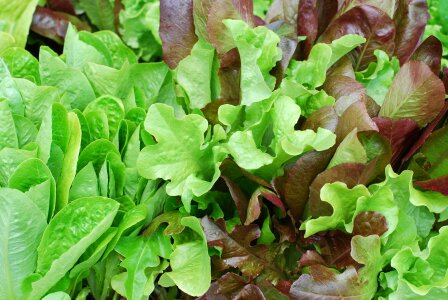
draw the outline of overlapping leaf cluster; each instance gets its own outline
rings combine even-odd
[[[24,47],[27,40],[28,31],[30,31],[29,45],[33,47],[49,43],[63,44],[68,26],[72,24],[79,30],[91,31],[108,30],[119,34],[123,41],[127,45],[136,53],[137,57],[145,61],[154,61],[159,60],[161,54],[161,41],[158,33],[159,27],[160,3],[156,0],[122,0],[118,1],[102,0],[27,0],[18,2],[4,1],[0,2],[3,8],[0,14],[2,22],[0,26],[0,39],[1,43],[0,50],[15,46]]]
[[[62,55],[42,45],[37,58],[23,49],[32,12],[37,4],[31,1],[18,8],[8,2],[0,41],[12,41],[0,49],[0,228],[2,246],[0,252],[0,299],[108,299],[122,296],[127,299],[200,297],[204,299],[443,299],[448,292],[446,251],[448,208],[447,109],[448,69],[441,70],[442,44],[435,36],[422,39],[429,16],[426,1],[316,1],[300,0],[262,1],[232,0],[144,1],[78,1],[56,9],[58,1],[47,1],[47,7],[36,10],[34,19],[60,11],[71,15],[73,26],[64,21],[68,29],[53,39],[64,41]],[[83,10],[98,32],[79,31],[74,15]],[[138,62],[154,59],[162,54],[164,62]],[[11,11],[24,12],[16,19]],[[440,11],[432,19],[444,18]]]

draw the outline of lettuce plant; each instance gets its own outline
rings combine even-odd
[[[436,37],[423,38],[429,15],[426,1],[249,1],[245,0],[125,1],[48,1],[44,3],[6,3],[0,27],[0,107],[0,299],[184,299],[190,297],[214,299],[444,299],[448,292],[446,249],[448,211],[447,104],[448,71],[441,72],[442,44]],[[30,27],[64,44],[62,49],[43,45],[35,56],[23,48]],[[39,27],[37,20],[45,15],[65,22],[66,30]],[[432,21],[446,18],[431,0]],[[92,31],[79,30],[88,23]],[[17,16],[9,12],[24,12]]]

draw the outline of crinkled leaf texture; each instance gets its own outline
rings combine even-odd
[[[319,232],[327,230],[341,229],[351,233],[353,229],[355,218],[362,212],[374,211],[383,214],[386,218],[388,227],[388,231],[382,236],[385,237],[392,233],[397,226],[398,218],[398,210],[393,200],[393,193],[386,187],[379,190],[371,194],[365,186],[361,185],[357,185],[352,189],[348,189],[344,183],[336,182],[337,183],[327,184],[321,189],[321,196],[322,200],[331,204],[333,208],[333,214],[330,216],[322,216],[313,220],[309,220],[302,224],[301,229],[306,229],[305,238]]]
[[[241,123],[244,127],[242,131],[237,131],[230,136],[227,146],[228,150],[239,166],[265,178],[270,179],[282,171],[282,167],[289,159],[314,149],[320,151],[330,148],[335,143],[335,135],[329,130],[320,127],[316,132],[309,130],[299,131],[294,128],[300,116],[301,108],[289,97],[275,93],[271,98],[254,104],[249,107],[236,107],[228,105],[222,106],[219,112],[220,121],[231,129],[238,128],[237,123]],[[241,110],[245,111],[245,121],[241,116]]]
[[[434,222],[434,216],[430,212],[442,212],[448,206],[448,197],[436,192],[416,190],[412,184],[412,172],[404,171],[399,175],[393,172],[392,168],[388,166],[385,171],[386,181],[373,185],[368,189],[362,185],[358,185],[349,190],[344,183],[337,182],[325,185],[321,190],[321,196],[322,200],[331,204],[334,213],[330,216],[322,216],[316,219],[308,220],[301,225],[301,230],[306,230],[305,238],[320,231],[339,229],[352,232],[355,218],[360,212],[374,211],[383,214],[387,219],[388,231],[381,237],[389,249],[398,249],[399,237],[402,230],[407,230],[407,237],[401,236],[403,245],[417,240],[417,234],[423,237],[428,235]]]
[[[361,269],[357,270],[352,266],[348,267],[344,272],[339,273],[335,270],[326,267],[322,265],[312,265],[310,268],[310,274],[302,274],[297,281],[295,281],[291,287],[290,292],[292,299],[322,299],[326,300],[337,299],[348,299],[367,300],[372,299],[376,292],[377,288],[377,276],[382,267],[383,261],[381,254],[381,243],[378,235],[372,235],[365,237],[359,235],[352,238],[351,245],[351,255],[356,262],[365,265]]]
[[[378,105],[382,105],[388,90],[391,85],[394,78],[400,67],[398,59],[395,57],[393,57],[389,60],[388,54],[381,50],[375,50],[374,54],[378,60],[375,62],[371,62],[368,67],[364,70],[360,72],[356,72],[356,79],[360,82],[365,86],[367,95],[373,98]]]
[[[393,257],[391,264],[398,272],[398,278],[402,281],[417,295],[424,296],[431,292],[432,289],[444,288],[448,288],[448,275],[447,268],[448,264],[447,259],[448,255],[447,250],[446,243],[448,236],[448,227],[445,226],[440,229],[439,234],[432,237],[429,241],[426,249],[422,250],[417,250],[409,248],[404,248]]]
[[[159,258],[168,258],[172,251],[172,245],[168,236],[163,235],[162,230],[158,230],[149,237],[125,237],[121,238],[115,249],[121,255],[125,258],[120,265],[128,271],[113,276],[111,284],[113,288],[123,296],[130,300],[135,299],[142,299],[144,296],[147,297],[153,292],[155,276],[162,272],[169,264]]]
[[[216,264],[219,270],[225,270],[229,268],[237,268],[245,275],[249,277],[255,277],[261,274],[271,280],[277,281],[284,276],[280,269],[274,263],[271,258],[267,256],[268,249],[263,245],[252,246],[251,243],[260,237],[261,232],[257,225],[253,224],[245,226],[237,225],[229,235],[222,219],[214,223],[209,217],[205,216],[201,222],[209,246],[215,246],[223,248],[220,257],[216,257]]]
[[[171,286],[175,284],[184,292],[192,296],[200,296],[206,293],[210,286],[211,278],[211,268],[210,259],[207,246],[207,240],[199,219],[190,215],[189,217],[184,217],[180,220],[180,224],[186,228],[181,233],[174,236],[174,249],[169,258],[170,261],[171,271],[163,274],[158,282],[163,286]]]
[[[147,0],[138,2],[126,0],[122,1],[124,8],[119,11],[120,27],[120,32],[127,45],[133,49],[139,57],[146,61],[161,55],[161,45],[162,43],[159,34],[160,6],[159,1]],[[113,10],[111,9],[113,15],[109,18],[112,22],[112,25],[106,24],[109,26],[114,25]]]
[[[249,105],[255,102],[261,101],[270,97],[275,85],[275,78],[269,73],[275,65],[277,61],[281,59],[281,50],[277,46],[281,39],[272,31],[264,27],[251,28],[245,21],[228,19],[223,22],[230,32],[241,57],[241,81],[240,85],[241,93],[241,103],[245,105]]]
[[[173,109],[169,106],[164,104],[154,104],[149,108],[144,127],[153,135],[157,142],[155,145],[149,145],[142,150],[138,159],[138,169],[141,176],[150,179],[162,178],[170,181],[166,188],[168,194],[172,196],[182,196],[182,200],[187,210],[190,210],[190,203],[193,196],[200,196],[209,191],[220,176],[219,166],[226,156],[218,144],[221,140],[225,139],[226,134],[220,125],[215,125],[212,138],[205,139],[204,134],[208,127],[207,121],[201,116],[194,114],[188,115],[180,119],[175,118]]]

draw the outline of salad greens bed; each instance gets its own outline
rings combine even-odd
[[[448,90],[448,1],[398,0],[176,0],[0,1],[0,299],[192,299],[439,299],[448,299],[448,135],[446,94]]]

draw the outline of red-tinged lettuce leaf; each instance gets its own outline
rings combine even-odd
[[[328,70],[327,74],[327,78],[329,78],[335,76],[346,76],[350,78],[355,79],[356,77],[352,61],[346,56],[344,56],[338,61]]]
[[[232,0],[233,4],[243,20],[252,25],[255,23],[253,11],[253,0]],[[263,24],[265,23],[262,20]]]
[[[366,91],[363,85],[358,82],[354,79],[346,76],[338,75],[330,76],[324,85],[323,88],[328,94],[336,99],[335,105],[336,113],[341,116],[343,113],[349,106],[358,101],[366,101]]]
[[[441,42],[435,37],[431,35],[426,39],[423,42],[416,50],[412,56],[412,60],[422,61],[428,65],[436,76],[438,76],[440,72],[441,63],[443,48]]]
[[[317,0],[301,0],[299,3],[298,13],[297,20],[297,36],[306,36],[306,39],[299,44],[300,53],[302,59],[306,59],[317,37],[318,31],[318,13]]]
[[[423,155],[425,164],[427,167],[425,168],[431,179],[434,179],[439,177],[448,175],[448,146],[447,148],[448,140],[448,126],[446,126],[433,132],[428,139],[423,145],[420,150],[418,154]]]
[[[299,3],[299,0],[274,0],[266,15],[265,19],[266,23],[271,23],[277,21],[284,21],[293,26],[297,28],[297,19]]]
[[[277,207],[284,211],[286,210],[282,201],[277,194],[272,191],[262,187],[261,186],[260,191],[262,196],[267,200]]]
[[[305,267],[313,265],[325,265],[325,262],[321,255],[317,252],[313,250],[307,250],[301,257],[299,261],[299,266],[301,267]]]
[[[278,219],[274,216],[272,219],[274,228],[279,234],[279,243],[282,243],[286,241],[292,243],[296,241],[297,237],[296,228],[294,220],[291,220],[291,218],[289,215],[288,218],[284,218],[281,220],[276,220]]]
[[[282,21],[278,21],[266,25],[266,27],[275,32],[279,35],[281,40],[278,45],[282,52],[282,56],[281,60],[277,62],[276,68],[274,70],[277,81],[276,82],[276,88],[279,87],[284,77],[291,60],[295,54],[298,45],[298,41],[297,37],[295,33],[295,28],[289,24]]]
[[[394,48],[395,30],[395,26],[392,19],[383,11],[375,7],[367,5],[363,5],[354,7],[331,23],[330,25],[318,40],[325,43],[330,43],[334,40],[348,34],[357,34],[366,38],[367,42],[360,46],[351,53],[356,66],[356,70],[361,69],[365,69],[371,61],[375,61],[374,50],[380,49],[391,55]]]
[[[396,7],[395,8],[397,0],[341,0],[339,1],[340,7],[336,16],[337,17],[338,17],[347,12],[351,9],[357,6],[366,5],[372,6],[377,8],[383,11],[389,15],[391,17],[393,17]]]
[[[357,271],[352,267],[347,268],[343,273],[336,273],[335,271],[320,265],[314,265],[310,267],[310,274],[302,274],[299,279],[292,284],[290,292],[291,299],[296,300],[324,300],[347,299],[371,299],[372,291],[363,291],[363,285],[360,281]]]
[[[396,165],[399,161],[404,151],[406,151],[413,143],[418,136],[419,130],[417,123],[413,120],[409,119],[400,119],[396,120],[388,118],[378,117],[372,119],[378,127],[380,134],[386,138],[389,142],[391,146],[392,150],[392,155],[391,164]]]
[[[419,150],[429,137],[432,133],[439,125],[444,118],[448,111],[448,102],[445,102],[444,106],[436,118],[424,129],[423,133],[419,136],[418,140],[414,142],[412,146],[405,156],[404,156],[402,160],[401,167]]]
[[[304,154],[295,162],[286,166],[284,175],[275,179],[274,182],[275,189],[283,200],[292,217],[297,221],[301,219],[305,205],[308,199],[310,185],[317,175],[325,169],[335,150],[330,150],[323,151],[314,151]],[[319,128],[324,128],[335,132],[338,124],[338,117],[335,111],[332,107],[327,106],[320,109],[311,115],[305,122],[301,128],[303,130],[309,129],[316,130]]]
[[[315,151],[304,154],[293,164],[285,167],[285,173],[282,177],[276,178],[275,183],[277,189],[281,190],[282,196],[288,209],[294,220],[298,221],[302,219],[302,215],[309,196],[311,183],[315,180],[316,176],[325,169],[333,154],[333,151],[328,150],[323,152],[317,152]]]
[[[402,67],[396,76],[385,98],[379,114],[380,116],[395,119],[409,118],[415,120],[420,127],[425,126],[436,118],[444,106],[445,89],[443,83],[431,70],[424,62],[418,61],[411,61],[402,66]]]
[[[362,212],[356,216],[354,220],[353,235],[360,235],[366,237],[370,235],[376,235],[381,236],[388,230],[388,226],[387,221],[384,215],[377,212],[371,211],[365,211],[367,212]]]
[[[241,178],[246,179],[252,183],[265,187],[268,189],[274,190],[271,184],[265,180],[255,175],[248,172],[237,165],[232,159],[228,158],[223,161],[223,162],[220,167],[222,174],[223,174],[230,177],[234,180],[238,180],[240,184],[244,184],[239,179]]]
[[[248,24],[253,25],[253,6],[252,1],[244,0],[240,1],[236,0],[222,0],[218,1],[212,1],[208,14],[207,23],[208,39],[217,51],[220,57],[223,66],[228,66],[240,61],[237,53],[228,53],[234,46],[233,38],[228,30],[222,21],[226,19],[232,19],[243,20]]]
[[[196,35],[200,38],[204,40],[208,40],[208,38],[207,25],[210,8],[213,2],[212,0],[193,0],[193,13],[194,23]]]
[[[374,159],[367,163],[342,163],[324,171],[317,176],[310,186],[309,201],[309,206],[311,215],[316,217],[318,216],[331,215],[332,211],[332,207],[328,203],[324,202],[320,199],[320,189],[327,183],[344,182],[350,189],[359,184],[366,185],[371,182],[383,172],[384,168],[389,162],[385,158],[387,154]]]
[[[320,128],[324,128],[329,130],[335,133],[338,125],[339,118],[334,108],[330,106],[324,106],[309,116],[301,127],[301,130],[305,130],[310,129],[316,132]]]
[[[369,114],[365,103],[361,101],[357,101],[349,106],[344,112],[340,118],[336,131],[337,139],[340,143],[353,129],[357,128],[357,132],[370,131],[378,131],[378,127],[373,121]]]
[[[443,194],[447,196],[448,196],[448,176],[443,176],[433,179],[431,179],[423,181],[417,181],[413,184],[423,190],[435,191]]]
[[[76,17],[72,15],[66,13],[54,11],[50,9],[41,7],[37,7],[32,19],[31,30],[36,33],[45,37],[53,40],[61,44],[63,43],[67,30],[69,23],[72,23],[79,31],[83,30],[90,31],[91,29],[89,25]]]
[[[248,276],[250,278],[254,278],[263,273],[264,277],[276,282],[284,276],[283,272],[271,261],[267,259],[267,254],[268,249],[263,245],[252,246],[251,243],[260,237],[260,230],[258,226],[254,224],[246,226],[241,226],[237,225],[231,233],[227,233],[223,222],[214,223],[206,216],[201,221],[209,246],[215,246],[222,247],[222,252],[220,257],[213,257],[214,261],[213,265],[219,272],[231,268],[238,268],[244,276]]]
[[[375,235],[371,235],[367,237],[356,235],[351,240],[351,248],[350,255],[356,261],[356,265],[347,267],[344,272],[340,273],[333,269],[320,265],[313,265],[309,267],[309,274],[304,274],[300,276],[298,280],[293,283],[290,290],[290,294],[292,299],[357,299],[361,300],[373,298],[377,289],[377,276],[381,269],[383,262],[381,251],[381,242],[379,236]],[[358,264],[364,265],[361,269],[357,268]]]
[[[218,292],[219,286],[217,282],[216,281],[212,283],[209,289],[206,294],[199,298],[197,299],[200,300],[226,300],[229,298],[224,295]]]
[[[250,299],[257,300],[266,300],[266,299],[259,287],[253,284],[248,284],[235,296],[231,299],[240,300],[246,300]]]
[[[230,296],[236,292],[241,290],[248,282],[247,280],[240,276],[235,273],[229,272],[227,272],[216,281],[218,285],[217,293],[219,293],[229,297]]]
[[[427,2],[426,0],[397,0],[398,5],[394,17],[396,29],[395,46],[394,56],[397,56],[402,64],[406,63],[410,58],[417,47],[420,40],[423,35],[429,16]]]
[[[366,107],[368,113],[371,118],[377,117],[381,108],[376,102],[376,101],[372,99],[368,94],[363,100],[364,103]]]
[[[357,262],[350,256],[351,248],[351,244],[352,234],[348,234],[338,230],[328,232],[316,234],[304,239],[305,244],[312,246],[313,245],[317,245],[320,250],[320,255],[324,263],[323,264],[330,267],[335,267],[339,269],[345,268],[349,266],[358,266]],[[315,255],[310,256],[312,257],[305,258],[305,260],[319,260]],[[312,261],[304,261],[307,263],[312,263]],[[310,266],[315,264],[309,264]]]
[[[56,11],[64,12],[69,14],[76,15],[75,10],[73,5],[72,0],[47,0],[47,3],[48,7]]]
[[[234,202],[238,212],[241,222],[245,222],[249,204],[249,200],[245,194],[238,185],[238,184],[228,177],[223,175],[220,176],[224,179],[224,180],[229,190],[231,196]]]
[[[208,103],[205,107],[201,109],[209,123],[214,125],[219,124],[218,115],[218,111],[220,106],[224,104],[238,105],[240,102],[240,72],[239,67],[235,68],[231,67],[222,67],[224,62],[221,59],[221,67],[218,72],[218,76],[221,89],[220,90],[220,94],[218,99],[212,102]],[[239,61],[239,54],[235,60],[230,56],[224,56],[231,60],[225,63],[232,63],[235,61]],[[233,49],[230,53],[234,53]],[[237,54],[239,53],[234,49]]]
[[[276,194],[272,192],[273,188],[269,183],[258,177],[243,170],[231,159],[225,159],[220,166],[221,176],[225,183],[236,206],[240,219],[242,223],[246,222],[246,217],[250,214],[254,213],[258,216],[254,219],[257,219],[260,212],[256,213],[250,209],[248,209],[249,203],[249,198],[247,195],[253,194],[252,198],[264,197],[275,205],[284,209],[282,201]],[[251,205],[255,205],[257,203],[256,199],[251,199]],[[261,206],[255,206],[260,210],[261,210]],[[253,195],[258,194],[258,197]],[[252,219],[249,223],[253,221]]]
[[[448,93],[448,68],[446,65],[443,69],[443,81],[445,88],[446,93]]]
[[[263,203],[263,199],[267,200],[277,207],[284,211],[286,211],[281,199],[273,192],[263,187],[259,187],[258,189],[254,191],[250,199],[248,204],[246,217],[244,223],[245,225],[249,225],[255,221],[260,217]]]
[[[355,217],[354,222],[353,233],[349,234],[338,230],[315,234],[303,240],[305,244],[310,245],[318,246],[320,254],[314,253],[311,251],[307,251],[306,256],[301,258],[301,264],[309,266],[314,265],[322,261],[320,264],[341,269],[351,266],[359,267],[360,266],[353,258],[351,254],[352,248],[352,237],[358,235],[366,237],[373,235],[381,236],[388,230],[388,226],[385,216],[379,213],[371,211],[362,212]]]
[[[193,15],[193,0],[186,0],[182,1],[174,0],[160,0],[160,35],[162,42],[164,60],[170,68],[174,69],[181,60],[190,54],[192,48],[198,39],[195,33]]]
[[[260,216],[262,207],[262,201],[263,197],[260,190],[258,188],[252,195],[249,201],[249,205],[248,205],[246,217],[244,223],[246,225],[248,225],[252,223],[257,220]]]
[[[279,85],[280,87],[281,82],[285,76],[286,70],[290,62],[293,57],[298,45],[298,43],[296,40],[285,37],[281,37],[281,39],[278,45],[282,52],[282,57],[280,61],[278,61],[275,69],[276,83],[276,87],[277,89]]]
[[[326,170],[317,176],[310,186],[309,201],[309,206],[311,215],[315,216],[331,214],[332,210],[331,206],[320,200],[320,193],[321,189],[325,184],[338,181],[346,183],[351,188],[359,184],[367,184],[371,182],[383,173],[384,168],[389,164],[392,154],[391,148],[388,141],[375,131],[369,131],[356,133],[355,128],[340,144]]]
[[[284,280],[282,280],[275,286],[270,283],[271,282],[265,281],[261,281],[257,282],[257,286],[263,293],[266,299],[271,300],[289,300],[288,293],[289,295],[289,290],[292,283],[292,282]]]
[[[317,0],[318,22],[318,36],[322,34],[325,31],[338,10],[338,0],[319,0],[318,2]]]

